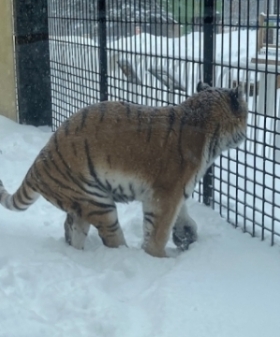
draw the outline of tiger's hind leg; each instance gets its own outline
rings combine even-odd
[[[174,244],[181,250],[187,250],[189,247],[189,245],[197,240],[197,226],[195,221],[190,217],[188,213],[186,204],[184,203],[181,208],[173,229],[173,236],[172,236]]]
[[[90,225],[82,219],[75,215],[68,213],[64,224],[65,234],[65,239],[67,243],[77,249],[83,249],[84,247],[85,240],[87,236],[89,229]]]
[[[85,219],[96,227],[99,235],[104,245],[112,248],[116,248],[122,245],[127,245],[124,237],[123,232],[119,224],[116,207],[114,202],[110,199],[106,199],[106,202],[97,202],[91,203],[90,211],[85,215]]]

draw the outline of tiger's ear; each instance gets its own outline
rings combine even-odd
[[[208,84],[201,81],[199,81],[199,83],[197,85],[197,92],[200,92],[205,90],[209,88],[210,88],[210,84],[209,86]]]
[[[236,88],[230,89],[229,95],[230,99],[230,103],[231,107],[232,110],[235,114],[239,112],[240,103],[243,101],[243,96],[244,94],[243,87],[242,85],[238,85]]]
[[[238,86],[232,89],[231,88],[230,94],[231,98],[237,101],[242,100],[244,95],[244,90],[243,86],[239,84]]]
[[[243,85],[239,84],[236,88],[233,89],[234,94],[236,98],[242,98],[244,94],[244,89]]]

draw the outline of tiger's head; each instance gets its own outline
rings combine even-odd
[[[198,132],[203,133],[206,137],[209,151],[208,158],[208,163],[212,162],[223,151],[232,148],[238,147],[246,138],[248,111],[247,103],[244,99],[243,91],[241,86],[232,89],[211,87],[207,84],[200,81],[197,86],[197,93],[188,98],[186,102],[191,112],[191,118],[196,126]]]

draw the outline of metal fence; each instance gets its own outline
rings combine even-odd
[[[248,139],[239,149],[224,153],[207,173],[196,189],[194,197],[215,209],[231,223],[256,236],[267,239],[273,244],[280,241],[280,175],[280,125],[279,121],[280,109],[279,90],[280,86],[279,69],[279,1],[266,0],[122,0],[80,0],[70,1],[48,0],[48,16],[52,117],[54,131],[64,119],[85,105],[104,100],[124,100],[135,103],[155,106],[179,103],[194,92],[199,79],[218,87],[235,87],[239,82],[243,84],[250,111],[249,116]]]

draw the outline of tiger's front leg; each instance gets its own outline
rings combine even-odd
[[[173,228],[173,241],[176,246],[181,250],[187,250],[189,247],[189,245],[197,240],[197,225],[195,221],[189,216],[187,209],[186,203],[183,203],[182,207],[181,208],[177,219]]]
[[[157,195],[152,202],[147,202],[143,203],[144,221],[144,241],[142,247],[147,253],[153,256],[158,257],[166,257],[165,247],[170,235],[171,230],[175,221],[182,202],[181,197],[177,197],[171,194],[167,195],[158,197]]]
[[[67,216],[64,224],[65,234],[65,239],[67,243],[77,249],[83,250],[86,237],[87,237],[90,225],[82,219],[75,215],[68,213],[67,212]]]

